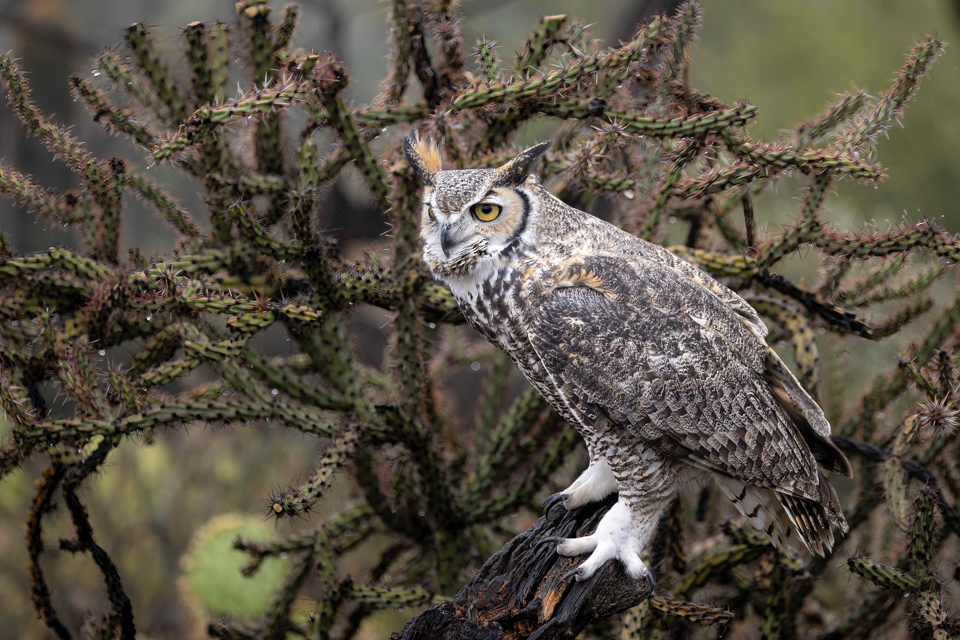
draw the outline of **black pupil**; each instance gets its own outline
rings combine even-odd
[[[481,205],[481,212],[484,214],[488,214],[492,213],[493,207],[492,209],[492,205],[488,204],[485,204]]]

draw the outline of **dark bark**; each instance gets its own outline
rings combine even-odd
[[[400,633],[391,635],[391,640],[548,640],[575,638],[586,626],[636,606],[652,593],[646,580],[634,580],[626,576],[620,562],[609,562],[591,579],[583,582],[563,581],[562,576],[584,561],[587,557],[567,558],[557,555],[553,542],[537,546],[538,541],[550,536],[573,537],[592,533],[600,519],[614,502],[612,498],[604,502],[585,506],[569,513],[560,504],[553,507],[529,529],[513,539],[487,561],[474,578],[457,593],[453,600],[434,606],[409,622]]]

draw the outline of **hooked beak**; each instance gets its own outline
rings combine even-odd
[[[452,245],[455,244],[448,224],[443,224],[441,229],[440,238],[440,245],[445,258],[449,258],[449,250]]]

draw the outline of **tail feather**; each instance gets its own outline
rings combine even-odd
[[[717,477],[717,482],[723,491],[733,503],[741,514],[748,518],[752,525],[757,529],[765,532],[771,539],[777,548],[785,548],[794,537],[794,528],[785,511],[779,504],[773,490],[759,487],[746,485],[741,482],[725,477]]]
[[[832,528],[837,527],[843,534],[849,529],[839,509],[836,495],[826,478],[821,478],[820,486],[821,492],[820,501],[795,496],[772,489],[748,485],[730,478],[718,477],[718,484],[742,515],[746,516],[754,527],[767,533],[777,548],[785,548],[791,540],[797,539],[810,551],[822,556],[833,548],[835,539]]]
[[[788,517],[797,530],[799,538],[809,550],[824,557],[826,551],[832,550],[835,540],[831,526],[827,519],[823,506],[811,500],[782,493],[775,492],[776,497]]]

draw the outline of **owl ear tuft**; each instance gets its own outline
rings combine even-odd
[[[408,162],[425,186],[435,187],[435,174],[442,168],[442,160],[439,148],[429,137],[421,138],[415,131],[412,136],[404,137],[403,142],[403,151]]]
[[[509,162],[496,170],[498,175],[494,183],[495,186],[517,186],[524,182],[529,174],[533,171],[541,155],[552,145],[552,141],[545,141],[527,149],[521,152]]]

